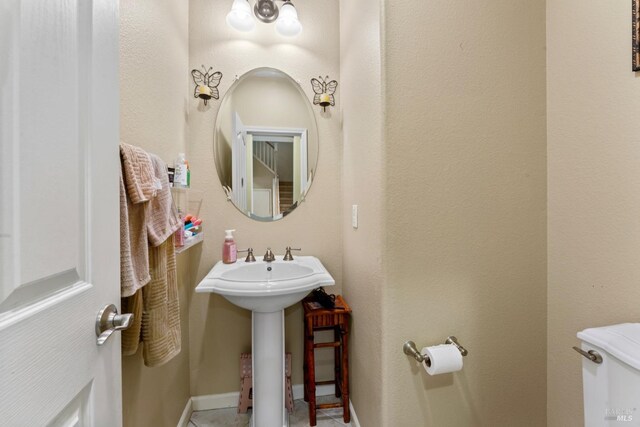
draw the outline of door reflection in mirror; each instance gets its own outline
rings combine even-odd
[[[301,201],[308,187],[308,146],[306,129],[282,129],[245,126],[237,113],[234,132],[237,136],[232,149],[232,190],[237,187],[238,191],[232,191],[232,199],[238,208],[254,218],[261,220],[277,220],[291,212]]]

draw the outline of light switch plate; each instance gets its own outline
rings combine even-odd
[[[359,228],[358,227],[358,205],[352,205],[352,227],[355,229]]]

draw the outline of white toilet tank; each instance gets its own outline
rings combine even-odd
[[[586,329],[576,335],[582,342],[581,348],[586,352],[593,350],[600,354],[602,358],[602,364],[597,364],[583,356],[582,361],[585,427],[615,426],[619,427],[632,426],[640,426],[640,323],[626,323],[616,325]]]

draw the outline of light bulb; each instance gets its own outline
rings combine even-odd
[[[294,6],[288,0],[281,7],[279,16],[275,23],[277,32],[286,37],[292,37],[298,35],[302,30],[302,26],[298,18],[297,12]]]
[[[239,31],[246,32],[253,30],[255,27],[255,20],[252,14],[248,0],[234,0],[231,10],[226,17],[226,21],[229,26]]]

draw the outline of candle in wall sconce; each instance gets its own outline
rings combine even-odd
[[[323,112],[326,111],[326,107],[331,106],[335,106],[335,101],[334,94],[337,88],[338,83],[334,80],[328,81],[330,76],[323,77],[319,75],[319,79],[313,78],[311,80],[312,87],[315,94],[313,102],[314,105],[319,105],[323,108]]]
[[[208,100],[212,97],[212,91],[210,87],[203,85],[198,85],[196,89],[197,93],[200,98]]]
[[[320,101],[319,105],[323,106],[321,107],[326,107],[330,105],[331,105],[331,97],[329,94],[325,93],[324,93],[320,95]]]
[[[222,78],[222,73],[220,72],[211,73],[212,67],[206,68],[202,66],[204,72],[195,69],[191,72],[195,85],[194,98],[199,98],[204,100],[205,106],[211,98],[215,99],[219,99],[219,92],[218,87]]]

